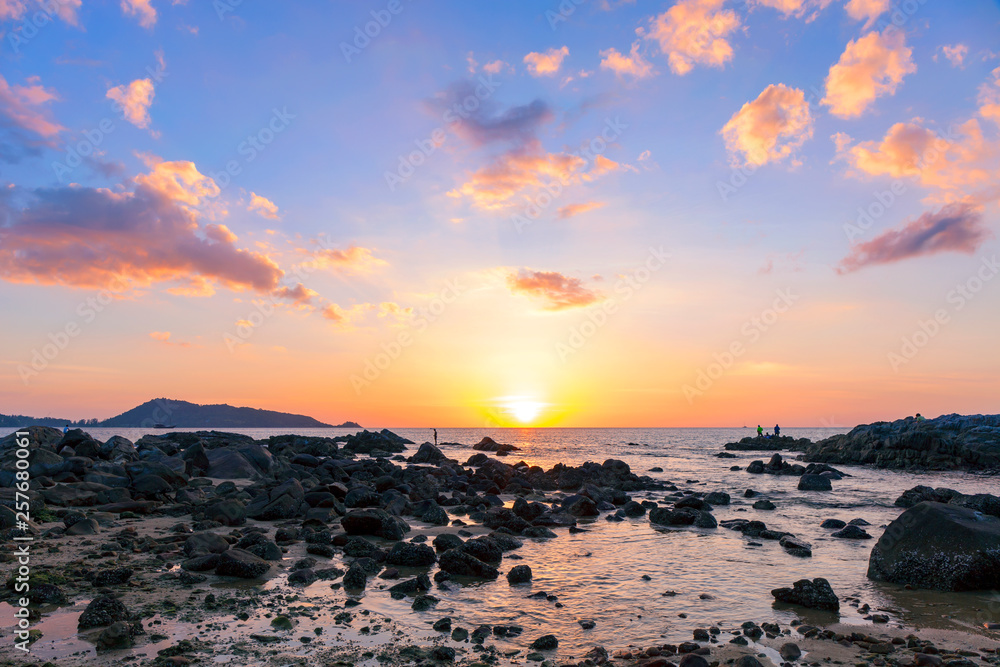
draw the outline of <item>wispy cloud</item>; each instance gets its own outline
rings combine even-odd
[[[839,274],[850,273],[872,265],[885,264],[916,257],[946,252],[974,253],[980,245],[993,236],[984,224],[982,213],[979,209],[963,204],[952,204],[938,211],[926,213],[899,228],[887,231],[869,242],[859,244],[835,267]]]
[[[522,270],[517,273],[509,275],[507,279],[508,286],[512,294],[519,294],[534,297],[543,301],[543,309],[555,311],[588,306],[601,300],[598,293],[584,286],[580,279],[568,277],[558,272]]]

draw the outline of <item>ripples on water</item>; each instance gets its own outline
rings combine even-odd
[[[735,452],[737,459],[715,459],[723,444],[752,434],[752,429],[438,429],[439,441],[465,443],[463,447],[441,446],[446,455],[463,462],[474,453],[470,446],[485,436],[522,448],[504,460],[512,464],[520,460],[547,468],[559,462],[573,465],[612,458],[627,461],[634,473],[676,483],[681,489],[728,492],[733,505],[715,508],[716,519],[744,518],[764,520],[769,528],[791,532],[812,544],[813,558],[793,558],[774,541],[758,540],[763,546],[752,546],[740,533],[720,528],[714,530],[653,528],[646,517],[615,523],[601,519],[580,525],[590,532],[573,535],[560,528],[556,540],[527,540],[517,553],[523,560],[504,559],[502,572],[518,564],[530,564],[535,577],[532,584],[510,587],[502,576],[498,581],[432,591],[442,600],[432,612],[412,613],[407,601],[395,601],[372,579],[363,607],[388,615],[417,636],[432,637],[429,625],[443,615],[470,629],[481,623],[521,625],[526,632],[511,645],[523,647],[540,634],[553,632],[569,656],[600,643],[610,649],[690,639],[693,627],[734,627],[747,620],[788,622],[797,616],[813,622],[835,622],[837,616],[773,606],[770,590],[803,578],[826,577],[840,597],[855,596],[875,608],[890,609],[895,620],[911,625],[971,629],[985,621],[1000,622],[1000,594],[950,594],[916,591],[870,581],[865,577],[872,541],[837,540],[819,526],[826,518],[864,519],[872,524],[867,529],[876,539],[901,510],[892,504],[903,491],[918,484],[949,487],[968,493],[996,492],[996,478],[949,472],[917,474],[838,465],[853,477],[834,482],[833,492],[799,492],[793,476],[752,475],[728,468],[771,456],[769,452]],[[318,582],[303,590],[303,598],[319,605],[344,602],[343,591],[331,591],[328,583]],[[89,432],[101,440],[116,434],[135,440],[151,430],[94,428]],[[757,511],[742,493],[750,487],[778,505],[775,511]],[[845,429],[788,429],[784,434],[817,440]],[[432,438],[430,429],[394,429],[395,433],[420,443]],[[296,429],[296,434],[332,436],[353,431],[338,429]],[[865,623],[853,607],[843,605],[841,622]],[[262,439],[288,430],[242,429],[236,431]],[[540,590],[557,596],[562,607],[544,599],[526,599]],[[634,493],[634,499],[663,501],[664,493]],[[414,535],[441,532],[413,521]],[[577,620],[596,620],[596,628],[583,630]],[[284,584],[283,577],[266,583],[268,589]]]

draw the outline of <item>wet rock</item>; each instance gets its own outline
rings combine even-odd
[[[863,529],[856,525],[848,525],[840,530],[832,533],[832,537],[848,539],[872,539],[872,536]]]
[[[366,587],[367,581],[367,574],[363,568],[358,562],[353,562],[343,578],[343,585],[346,589],[355,590],[362,590]]]
[[[399,542],[392,547],[387,556],[386,562],[391,565],[410,567],[427,567],[433,565],[437,560],[436,554],[434,549],[424,544],[416,544],[403,542]]]
[[[794,556],[801,557],[812,557],[811,545],[795,537],[786,535],[779,539],[779,543],[787,552]]]
[[[205,519],[216,521],[225,526],[241,526],[245,524],[246,518],[246,507],[241,501],[234,499],[225,499],[209,504],[206,508],[204,513]]]
[[[401,518],[390,515],[385,510],[374,508],[350,510],[341,520],[341,524],[347,535],[371,535],[394,541],[402,540],[410,528]]]
[[[124,584],[130,579],[133,573],[133,569],[126,567],[118,567],[99,571],[94,574],[92,578],[92,584],[96,587],[103,587]]]
[[[840,529],[844,528],[847,524],[843,521],[838,519],[826,519],[821,525],[822,528],[829,529]]]
[[[803,606],[808,608],[839,611],[839,600],[826,579],[817,578],[812,581],[805,579],[794,582],[793,588],[781,588],[772,590],[771,593],[778,601]]]
[[[922,502],[904,512],[888,526],[872,550],[869,563],[868,577],[875,580],[912,585],[916,587],[954,591],[977,590],[990,590],[1000,587],[1000,519],[969,509],[941,503]]]
[[[100,527],[97,521],[92,518],[87,518],[73,524],[67,528],[64,534],[69,536],[86,535],[95,535],[100,533]]]
[[[247,579],[259,578],[270,570],[270,564],[266,561],[251,553],[240,549],[231,549],[219,555],[219,560],[215,571],[217,575],[237,577]]]
[[[212,570],[218,565],[219,559],[219,554],[207,554],[205,555],[197,556],[184,560],[181,565],[182,569],[193,572],[198,572]]]
[[[747,467],[745,471],[751,474],[763,474],[765,471],[765,466],[763,461],[759,460],[752,461]]]
[[[727,493],[719,491],[708,493],[703,500],[711,505],[729,505],[731,501],[731,496]]]
[[[464,576],[488,579],[497,579],[500,572],[494,567],[458,549],[451,549],[442,553],[439,559],[439,566],[441,570],[455,576]]]
[[[753,655],[746,654],[737,659],[735,663],[735,667],[763,667],[762,663]]]
[[[415,611],[425,611],[436,605],[441,600],[433,595],[417,595],[411,605],[411,609]]]
[[[449,617],[444,617],[435,622],[432,627],[435,631],[442,632],[451,632],[452,628],[452,619]]]
[[[709,663],[703,656],[693,653],[688,653],[679,660],[678,667],[709,667]]]
[[[187,538],[184,543],[183,548],[184,553],[190,557],[200,555],[211,553],[221,553],[229,549],[229,543],[225,538],[218,534],[210,532],[203,532],[194,534]]]
[[[64,591],[59,587],[53,584],[43,583],[45,584],[32,584],[29,594],[32,603],[40,605],[43,604],[53,604],[62,605],[68,603],[68,598]]]
[[[460,537],[452,533],[443,533],[438,535],[434,538],[432,543],[436,551],[440,553],[449,549],[460,548],[464,542]]]
[[[796,661],[801,657],[802,653],[797,644],[791,643],[785,643],[780,648],[779,652],[781,656],[785,661],[792,662]]]
[[[99,596],[90,602],[78,620],[78,629],[86,629],[96,627],[107,626],[120,621],[127,621],[132,617],[121,601],[111,596]]]
[[[439,464],[447,458],[439,448],[429,442],[425,442],[420,446],[415,454],[411,457],[410,462],[414,463],[429,464]]]
[[[353,537],[348,539],[343,548],[344,555],[353,558],[371,558],[377,561],[384,560],[388,555],[373,543],[361,537]]]
[[[315,573],[311,568],[300,568],[302,569],[297,569],[290,573],[287,580],[289,584],[302,585],[308,585],[316,581],[318,578]]]
[[[766,499],[756,501],[753,505],[753,509],[770,511],[776,509],[776,505],[771,501]]]
[[[829,477],[823,475],[813,474],[805,474],[800,477],[797,488],[802,491],[827,491],[832,490],[832,485]]]
[[[544,635],[538,638],[531,643],[530,648],[537,651],[555,650],[558,646],[558,640],[555,635],[550,634],[548,635]]]
[[[98,637],[96,643],[97,650],[104,650],[125,649],[133,647],[132,630],[132,625],[125,621],[117,621],[102,631]]]
[[[518,565],[511,569],[506,575],[509,585],[513,585],[530,582],[532,578],[532,572],[530,567],[526,565]]]
[[[638,517],[643,516],[646,512],[646,507],[635,501],[630,501],[624,505],[622,509],[625,515],[629,517]]]
[[[180,574],[177,579],[180,584],[185,585],[195,585],[207,581],[207,576],[195,574],[184,569]]]
[[[499,563],[502,559],[502,550],[497,542],[492,537],[481,537],[466,541],[459,549],[464,552],[486,563]]]
[[[585,496],[579,495],[575,495],[567,498],[562,504],[562,509],[573,516],[578,517],[588,517],[599,516],[600,513],[596,503],[591,499]]]
[[[415,596],[420,593],[425,593],[431,589],[431,580],[427,578],[426,573],[419,576],[399,583],[389,589],[389,596],[396,600],[402,600],[403,598]]]

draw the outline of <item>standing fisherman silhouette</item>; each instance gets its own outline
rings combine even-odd
[[[757,430],[757,434],[758,438],[762,437],[763,433],[763,430],[761,426],[759,425],[758,424]]]
[[[774,435],[775,437],[779,437],[780,435],[780,426],[776,424],[774,431]]]
[[[438,436],[437,431],[436,429],[432,429],[434,434],[434,443],[436,447],[438,443]]]

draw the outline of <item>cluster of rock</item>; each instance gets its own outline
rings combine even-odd
[[[754,436],[743,438],[737,442],[724,444],[724,449],[728,451],[800,451],[813,443],[808,438],[795,438],[788,436],[772,436],[768,437]]]
[[[825,464],[813,463],[806,466],[798,464],[791,464],[784,460],[780,454],[775,453],[766,465],[761,459],[753,461],[747,466],[746,471],[752,474],[765,474],[795,476],[799,477],[798,489],[810,491],[828,491],[832,489],[831,480],[839,480],[850,475]]]
[[[1000,470],[1000,415],[978,415],[966,416],[951,414],[932,419],[920,420],[911,417],[891,422],[880,422],[856,427],[846,434],[833,436],[805,447],[802,459],[808,461],[842,464],[864,464],[893,469],[968,470]]]

